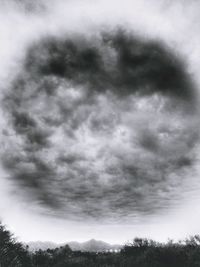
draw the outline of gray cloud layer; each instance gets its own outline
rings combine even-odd
[[[9,144],[3,152],[3,162],[13,180],[41,205],[45,206],[55,214],[77,219],[90,218],[96,219],[103,218],[107,220],[133,217],[138,214],[156,212],[177,198],[178,191],[186,172],[193,165],[195,144],[199,136],[197,106],[198,106],[195,88],[185,69],[181,60],[160,43],[140,39],[120,29],[115,32],[104,32],[92,37],[74,36],[61,39],[49,37],[32,46],[28,51],[23,70],[5,96],[3,105],[10,126],[4,133],[5,142]]]

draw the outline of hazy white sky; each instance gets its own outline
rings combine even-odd
[[[13,1],[2,1],[0,12],[0,97],[1,101],[11,83],[20,71],[22,63],[29,45],[50,34],[59,37],[74,32],[82,33],[89,35],[100,29],[105,29],[121,25],[137,34],[148,39],[158,39],[164,42],[176,53],[180,54],[184,59],[190,73],[198,88],[200,84],[199,71],[200,59],[200,1],[178,1],[134,0],[130,1],[126,0],[106,1],[101,0],[89,1],[44,1],[44,5],[33,6],[31,11],[27,9],[28,5],[18,5]],[[185,181],[179,191],[183,193],[179,202],[165,209],[160,214],[149,216],[138,216],[133,223],[118,222],[107,224],[100,222],[91,223],[83,221],[78,223],[48,215],[41,215],[42,211],[33,205],[31,205],[30,198],[17,188],[5,169],[1,168],[0,191],[1,198],[0,207],[0,215],[4,224],[8,226],[20,240],[26,241],[39,240],[47,240],[57,242],[64,242],[73,240],[84,241],[93,238],[115,243],[122,243],[137,236],[151,237],[157,240],[165,240],[169,238],[183,238],[191,234],[200,234],[200,212],[198,208],[200,203],[199,159],[199,144],[195,146],[195,164],[189,171],[184,173]],[[13,140],[11,143],[2,131],[0,135],[1,152],[2,159],[7,148],[14,151]],[[3,110],[0,110],[0,127],[5,130],[9,126]]]

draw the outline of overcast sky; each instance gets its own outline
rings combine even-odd
[[[200,36],[199,31],[200,3],[196,1],[149,1],[145,0],[103,1],[37,1],[33,4],[28,1],[1,1],[0,18],[0,123],[1,127],[0,138],[1,149],[0,212],[1,220],[21,241],[46,240],[57,242],[74,241],[83,241],[93,238],[115,243],[123,243],[137,236],[150,237],[159,240],[183,238],[191,234],[200,234],[200,214],[198,207],[200,203],[199,158],[199,99]]]

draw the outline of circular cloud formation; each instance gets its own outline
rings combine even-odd
[[[197,99],[194,86],[184,68],[183,62],[175,55],[160,43],[141,39],[121,30],[113,32],[103,32],[95,36],[87,37],[78,35],[61,39],[53,37],[45,38],[30,48],[27,54],[22,73],[7,92],[3,105],[8,118],[9,128],[4,132],[6,145],[3,158],[3,163],[12,179],[40,206],[44,206],[56,215],[60,214],[71,219],[94,219],[117,220],[155,212],[168,205],[177,197],[178,188],[181,184],[187,170],[192,166],[194,158],[193,149],[198,137],[198,122]]]

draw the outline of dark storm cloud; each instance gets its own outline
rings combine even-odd
[[[31,48],[28,54],[25,67],[28,71],[37,76],[50,76],[52,75],[66,79],[70,79],[73,83],[90,86],[92,90],[104,91],[108,89],[113,91],[120,96],[136,93],[145,94],[151,94],[155,92],[185,101],[186,103],[195,101],[195,92],[193,83],[186,73],[183,61],[179,58],[162,44],[155,41],[148,41],[137,38],[121,30],[119,30],[114,33],[104,33],[99,37],[94,37],[94,40],[86,40],[80,36],[73,38],[64,39],[59,41],[55,38],[47,38],[39,44]]]
[[[34,195],[38,200],[41,205],[48,205],[54,208],[60,208],[61,204],[46,187],[46,183],[48,179],[50,180],[52,175],[54,175],[54,170],[48,165],[40,159],[35,158],[29,154],[24,157],[21,155],[17,155],[7,154],[3,159],[3,163],[6,168],[11,171],[12,177],[17,183],[20,187],[25,189],[25,193],[28,195]]]
[[[119,219],[125,216],[133,217],[138,213],[155,212],[175,199],[186,172],[193,164],[193,149],[198,138],[198,123],[196,90],[181,60],[160,43],[139,39],[121,30],[113,33],[102,33],[93,37],[74,36],[60,39],[49,37],[32,46],[28,51],[25,61],[23,71],[15,81],[5,97],[3,105],[8,118],[10,129],[10,141],[13,145],[13,151],[9,148],[5,151],[4,164],[13,179],[42,205],[50,207],[54,213],[71,218],[100,218]]]
[[[120,32],[114,37],[111,35],[108,40],[116,50],[118,54],[117,69],[117,76],[114,80],[120,87],[128,89],[130,94],[133,90],[141,90],[141,93],[147,94],[148,93],[152,93],[156,91],[165,94],[184,99],[187,101],[193,100],[194,93],[190,79],[188,79],[183,67],[184,63],[160,43],[151,41],[153,42],[139,40],[131,36],[127,37],[126,33]]]
[[[49,133],[44,130],[39,128],[33,118],[29,117],[31,116],[24,112],[18,113],[20,112],[16,112],[12,114],[13,120],[13,124],[15,129],[18,134],[24,135],[27,139],[28,145],[33,145],[34,147],[38,147],[39,150],[42,146],[42,148],[48,145],[48,139]]]

